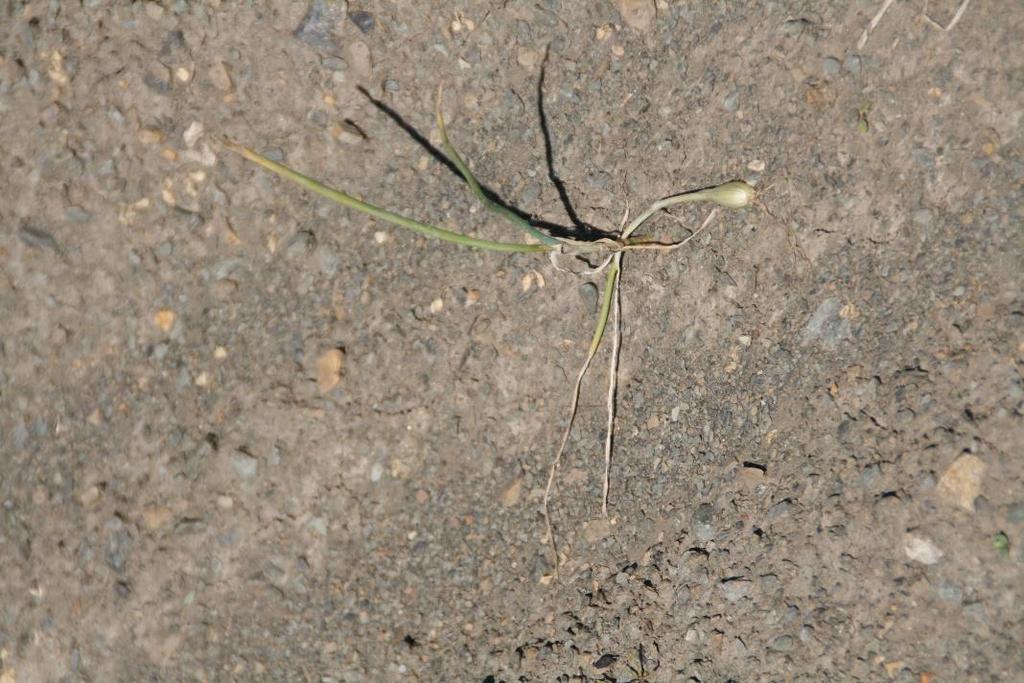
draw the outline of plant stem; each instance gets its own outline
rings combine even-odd
[[[451,143],[448,136],[441,108],[441,89],[439,85],[436,107],[436,120],[444,149],[469,186],[472,192],[476,196],[486,209],[512,223],[521,230],[531,235],[546,244],[553,245],[559,244],[558,240],[544,233],[533,226],[530,222],[506,207],[492,200],[485,192],[461,156]]]
[[[331,188],[282,164],[273,161],[246,147],[224,140],[225,146],[253,162],[307,189],[346,207],[423,235],[473,248],[498,252],[518,252],[525,253],[546,252],[552,250],[549,244],[524,244],[493,241],[472,237],[420,222],[386,210],[355,198],[343,192]]]

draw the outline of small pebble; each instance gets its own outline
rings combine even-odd
[[[370,478],[371,482],[376,483],[380,481],[382,477],[384,469],[380,463],[376,463],[371,467]]]
[[[138,139],[144,144],[160,144],[165,138],[164,134],[161,131],[149,128],[144,128],[138,132]]]
[[[982,480],[986,467],[984,461],[972,454],[964,454],[951,464],[940,478],[936,489],[940,496],[948,502],[955,504],[969,512],[974,512],[974,501],[981,492]]]
[[[823,60],[822,68],[824,73],[827,78],[833,78],[837,76],[841,69],[841,64],[839,60],[833,57],[828,57]]]
[[[640,31],[647,31],[651,26],[657,15],[656,10],[656,6],[654,0],[618,0],[618,9],[624,23],[631,28]]]
[[[877,464],[867,466],[863,469],[860,476],[862,485],[866,488],[871,489],[878,479],[881,474],[881,467]]]
[[[534,274],[531,272],[523,276],[520,283],[521,291],[524,292],[528,292],[533,285],[534,281]]]
[[[769,519],[777,519],[788,515],[792,506],[789,500],[783,500],[776,504],[768,511],[767,515]]]
[[[936,588],[937,593],[941,599],[947,602],[958,604],[962,601],[963,596],[963,592],[959,586],[947,580],[940,580]]]
[[[431,303],[429,309],[431,314],[437,314],[441,312],[444,307],[444,301],[440,298],[435,298]]]
[[[851,55],[846,58],[844,65],[846,69],[850,74],[855,76],[860,73],[862,66],[862,61],[860,57],[856,55]]]
[[[340,383],[345,355],[343,350],[339,348],[332,348],[322,353],[316,361],[316,374],[317,388],[321,394],[325,394],[332,390]]]
[[[360,31],[365,34],[372,32],[375,27],[375,20],[373,15],[368,12],[356,10],[357,11],[351,11],[348,16]]]
[[[726,600],[734,603],[746,598],[751,592],[752,582],[745,580],[738,579],[724,582],[719,584],[719,587],[722,591]]]
[[[348,64],[342,58],[334,56],[324,57],[321,63],[326,70],[342,72],[348,68]]]
[[[370,49],[365,43],[357,40],[349,44],[346,55],[347,61],[355,75],[360,78],[365,78],[369,77],[372,71],[372,63]]]
[[[784,653],[792,650],[794,643],[794,638],[788,635],[784,635],[776,638],[769,644],[768,649],[775,652]]]
[[[521,478],[513,482],[501,495],[500,499],[503,506],[508,507],[513,507],[518,504],[521,494],[523,482]]]
[[[172,516],[172,511],[165,507],[147,507],[142,512],[142,518],[144,526],[151,531],[161,528],[168,523]]]
[[[199,121],[192,121],[184,132],[183,135],[183,140],[185,144],[189,149],[193,148],[198,140],[204,134],[204,125]]]
[[[211,67],[209,71],[209,77],[211,82],[218,90],[225,91],[231,90],[232,86],[232,80],[225,64],[220,61],[216,61]]]
[[[162,331],[166,333],[170,332],[174,325],[176,320],[176,314],[174,311],[167,309],[160,309],[154,315],[153,320],[155,325]]]
[[[78,206],[70,206],[65,211],[65,218],[70,221],[76,223],[84,223],[92,219],[92,214],[88,211]]]
[[[1011,523],[1018,524],[1024,524],[1024,503],[1014,503],[1008,508],[1007,515],[1008,519]]]
[[[231,461],[232,467],[237,476],[244,479],[249,479],[256,476],[258,468],[258,462],[256,458],[249,454],[242,451],[236,451],[232,456]]]
[[[533,67],[540,61],[540,54],[535,50],[528,47],[520,47],[517,52],[517,61],[521,67],[528,68],[528,69]]]
[[[238,289],[238,282],[229,278],[223,278],[218,280],[211,285],[211,292],[216,299],[225,300],[231,297]]]
[[[328,52],[339,48],[333,36],[336,29],[341,26],[345,18],[346,10],[346,3],[329,0],[313,0],[306,14],[294,32],[293,36],[316,49]]]
[[[586,310],[591,311],[596,311],[598,306],[598,288],[593,282],[587,282],[580,285],[577,290]]]
[[[926,565],[932,565],[937,563],[943,556],[943,552],[930,540],[907,534],[904,540],[904,550],[908,558]]]
[[[93,485],[88,487],[80,494],[79,499],[80,503],[84,506],[89,506],[99,500],[101,492],[97,486]]]
[[[143,81],[154,93],[163,94],[170,90],[170,86],[171,74],[167,67],[157,62],[149,64],[143,76]]]
[[[738,89],[734,89],[723,99],[723,108],[728,112],[735,112],[739,106],[740,92]]]
[[[715,537],[715,530],[713,526],[714,509],[709,503],[702,503],[696,510],[691,518],[691,533],[701,542],[709,541]]]
[[[47,249],[53,251],[59,251],[56,240],[47,232],[28,226],[24,226],[18,230],[18,236],[23,242],[31,247]]]

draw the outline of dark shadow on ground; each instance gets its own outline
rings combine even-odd
[[[607,235],[580,220],[571,203],[563,183],[554,171],[553,164],[553,155],[549,130],[543,106],[543,86],[545,70],[543,65],[538,86],[538,108],[545,146],[545,156],[548,168],[548,177],[554,183],[566,212],[572,223],[571,227],[538,219],[529,213],[504,201],[498,194],[481,182],[481,189],[490,200],[514,213],[538,229],[555,237],[579,240],[590,240]],[[360,85],[357,90],[375,107],[389,118],[437,161],[458,177],[461,182],[465,181],[455,164],[400,114],[388,105],[374,96]]]

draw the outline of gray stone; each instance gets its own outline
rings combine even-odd
[[[330,52],[341,51],[341,45],[336,36],[336,32],[344,20],[347,10],[347,3],[324,0],[313,0],[308,11],[293,34],[297,39],[320,51]]]
[[[1018,524],[1024,524],[1024,503],[1019,502],[1010,505],[1007,514],[1008,519],[1011,523]]]
[[[298,232],[289,239],[284,250],[285,257],[292,258],[304,256],[311,252],[316,245],[316,236],[310,231],[303,230]]]
[[[733,579],[719,584],[719,587],[722,591],[726,600],[735,603],[749,596],[753,586],[751,581],[744,579]]]
[[[952,582],[945,580],[941,580],[936,587],[936,592],[943,601],[958,604],[962,601],[963,596],[963,592],[961,588]]]
[[[739,89],[734,89],[723,99],[723,108],[728,112],[734,112],[739,108],[740,93]]]
[[[881,474],[881,467],[877,464],[867,466],[863,469],[860,478],[863,486],[868,489],[872,489],[877,481]]]
[[[24,226],[18,230],[18,236],[23,242],[31,247],[45,249],[58,252],[59,248],[57,242],[50,233],[30,226]]]
[[[833,57],[828,57],[823,60],[822,67],[824,73],[827,78],[833,78],[837,76],[841,69],[841,64],[839,60]]]
[[[333,71],[343,71],[347,70],[348,66],[347,62],[343,58],[336,56],[325,56],[321,63],[324,68]]]
[[[348,15],[352,22],[363,34],[369,34],[375,27],[375,18],[371,13],[364,11],[353,11]]]
[[[842,306],[838,298],[828,297],[821,302],[806,324],[803,333],[804,341],[811,341],[819,339],[831,347],[850,335],[850,326],[848,321],[840,318],[838,314]]]
[[[767,515],[769,519],[777,519],[788,515],[791,509],[791,504],[789,500],[782,500],[774,505],[769,511]]]
[[[84,223],[92,219],[92,214],[83,208],[76,206],[70,206],[65,211],[65,218],[70,221],[76,223]]]
[[[590,282],[586,282],[578,286],[577,291],[587,311],[596,312],[598,305],[598,289],[595,283]]]
[[[914,211],[912,217],[913,222],[919,225],[926,226],[932,222],[933,214],[931,210],[926,208],[922,208]]]
[[[714,509],[710,504],[702,503],[693,514],[691,520],[691,533],[700,541],[705,542],[713,539],[716,533],[713,525]]]
[[[793,649],[794,641],[794,637],[787,635],[783,635],[776,638],[769,644],[768,649],[771,651],[782,653],[788,652]]]
[[[232,456],[231,463],[233,469],[237,476],[244,479],[249,479],[256,476],[258,469],[258,460],[251,455],[242,451],[236,451]]]

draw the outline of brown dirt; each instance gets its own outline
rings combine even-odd
[[[859,51],[856,41],[881,2],[659,3],[626,26],[615,2],[398,2],[302,3],[87,2],[6,2],[0,13],[0,681],[360,681],[364,680],[1007,681],[1024,679],[1024,460],[1024,279],[1022,95],[1024,5],[975,2],[948,34],[927,24],[922,1],[895,2]],[[627,256],[623,286],[625,324],[610,521],[600,516],[604,354],[589,377],[552,510],[564,557],[556,582],[539,513],[544,480],[595,314],[594,289],[539,257],[484,254],[406,234],[310,196],[218,146],[224,135],[394,210],[484,236],[514,239],[394,117],[437,144],[431,109],[437,84],[444,83],[450,134],[486,183],[508,203],[551,223],[615,228],[625,207],[742,176],[760,185],[766,208],[727,213],[690,250]],[[926,11],[945,22],[958,3],[936,0]],[[680,223],[660,217],[653,234],[685,235]],[[701,221],[695,209],[678,213],[685,226]],[[552,148],[546,160],[541,108]]]

